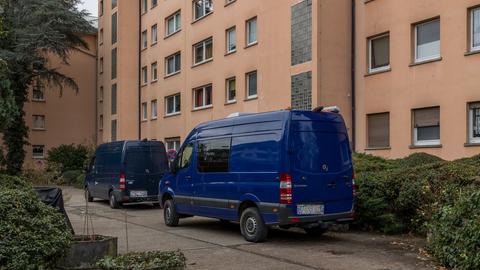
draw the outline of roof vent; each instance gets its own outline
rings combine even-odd
[[[326,107],[322,106],[319,106],[312,110],[314,112],[325,112],[336,113],[340,113],[340,108],[337,106],[330,106]]]
[[[242,116],[252,114],[250,113],[246,113],[236,112],[234,113],[233,113],[227,116],[226,118],[232,118]]]

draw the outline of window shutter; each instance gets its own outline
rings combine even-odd
[[[390,145],[389,117],[389,113],[382,113],[380,114],[373,114],[367,116],[368,133],[368,147],[389,147]]]
[[[441,108],[438,107],[434,108],[418,109],[414,110],[414,126],[415,128],[420,127],[426,127],[439,126],[440,124],[440,109]]]

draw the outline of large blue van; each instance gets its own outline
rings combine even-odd
[[[269,226],[278,226],[282,228],[299,227],[312,234],[323,234],[331,224],[353,221],[355,189],[351,153],[348,136],[344,121],[340,114],[331,112],[295,111],[287,110],[236,116],[199,125],[188,135],[171,167],[170,173],[163,178],[159,186],[159,194],[164,210],[164,219],[167,226],[177,226],[181,217],[202,216],[240,223],[241,232],[247,241],[258,242],[266,239]]]
[[[85,181],[85,196],[88,201],[92,202],[94,198],[107,199],[109,200],[111,208],[119,208],[123,203],[142,202],[150,202],[158,205],[158,187],[160,180],[168,169],[168,162],[164,145],[162,142],[154,141],[120,141],[100,145],[97,149],[94,157],[93,157],[87,170]]]

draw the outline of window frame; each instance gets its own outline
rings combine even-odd
[[[142,118],[142,122],[147,121],[148,119],[148,106],[147,102],[142,102],[141,106]]]
[[[111,16],[111,44],[113,45],[118,43],[118,12],[114,12]]]
[[[390,34],[391,33],[387,32],[382,34],[374,36],[368,38],[368,72],[370,73],[374,73],[389,70],[391,69],[390,59]],[[389,37],[389,46],[388,51],[389,49],[388,65],[379,67],[377,68],[373,68],[373,41],[378,39],[385,38],[385,37]]]
[[[157,99],[155,99],[151,101],[151,119],[154,120],[158,118],[158,103]]]
[[[148,48],[148,31],[145,29],[146,30],[142,31],[141,36],[142,46],[142,50],[144,50]]]
[[[34,86],[32,89],[32,99],[30,99],[34,102],[44,102],[46,101],[45,94],[45,89],[38,87]],[[43,98],[36,98],[35,92],[38,91],[42,93],[41,96]]]
[[[367,149],[389,149],[391,146],[391,129],[390,116],[390,112],[383,112],[379,113],[371,113],[366,115],[366,138],[367,142],[366,143]],[[385,115],[388,119],[388,127],[387,125],[388,133],[388,145],[384,146],[376,146],[370,145],[370,137],[371,133],[370,128],[370,121],[371,121],[370,117],[373,116],[378,116],[380,115]]]
[[[468,123],[467,122],[468,130],[468,143],[471,144],[480,144],[480,136],[479,138],[475,138],[473,135],[473,121],[474,119],[473,114],[475,109],[478,109],[476,108],[472,108],[473,105],[480,105],[480,101],[478,102],[472,102],[468,103],[467,110],[468,115],[467,119]]]
[[[118,102],[118,85],[115,83],[111,85],[111,115],[116,115],[118,112],[117,104]]]
[[[41,160],[39,159],[44,159],[45,157],[45,145],[32,145],[32,158],[34,159]],[[42,155],[40,156],[36,156],[35,153],[35,148],[41,148],[42,150]]]
[[[159,25],[155,24],[151,26],[151,46],[152,46],[158,43],[158,26]]]
[[[245,30],[246,36],[246,47],[249,47],[257,44],[258,42],[258,21],[257,16],[251,18],[246,21],[246,32]],[[255,21],[255,41],[251,42],[250,39],[250,28],[249,26],[252,21]]]
[[[169,77],[180,73],[181,72],[181,52],[179,51],[166,57],[165,58],[165,77]],[[169,60],[172,59],[173,59],[174,66],[174,70],[173,72],[169,73]],[[180,57],[179,66],[177,71],[175,68],[177,68],[176,66],[177,60],[176,62],[177,57]]]
[[[245,86],[246,92],[246,100],[249,100],[258,98],[258,72],[259,71],[255,70],[245,74],[246,84],[246,88]],[[256,76],[256,90],[254,95],[250,95],[250,86],[249,79],[252,74],[255,74]]]
[[[46,115],[43,115],[36,114],[32,115],[32,130],[35,131],[42,131],[46,130]],[[34,124],[36,124],[36,120],[37,118],[42,119],[42,126],[40,127],[38,127]]]
[[[433,107],[429,107],[412,109],[412,124],[413,146],[416,147],[432,147],[441,146],[441,114],[440,116],[441,111],[439,106],[435,106]],[[418,140],[418,127],[415,127],[415,111],[420,110],[430,109],[434,109],[438,107],[439,113],[438,125],[439,129],[439,139],[431,140]]]
[[[142,81],[142,86],[144,86],[148,84],[148,70],[147,66],[143,66],[141,69],[142,79],[141,77]]]
[[[151,9],[155,8],[158,4],[158,0],[151,0]]]
[[[151,83],[157,82],[158,80],[158,64],[157,62],[153,62],[151,65]]]
[[[174,150],[178,153],[180,151],[181,145],[181,138],[179,137],[172,137],[168,138],[165,138],[165,146],[167,151]],[[169,143],[172,143],[173,141],[174,146],[173,148],[169,148]]]
[[[142,0],[141,3],[141,13],[142,15],[146,13],[147,13],[148,9],[148,0]]]
[[[101,114],[99,116],[99,131],[103,131],[104,125],[104,116],[105,115]]]
[[[117,79],[118,73],[118,66],[117,68],[118,60],[118,48],[116,47],[114,48],[112,48],[111,55],[111,79],[113,80]]]
[[[430,19],[417,23],[413,25],[414,31],[414,63],[421,63],[439,59],[441,58],[441,22],[440,17],[436,17],[431,19]],[[439,51],[438,55],[431,56],[422,58],[418,58],[418,27],[431,23],[435,22],[438,21],[439,27]]]
[[[180,93],[178,93],[165,97],[165,116],[167,117],[171,116],[180,115],[181,113],[181,95]],[[168,110],[168,105],[169,99],[173,99],[173,112],[169,113]],[[178,104],[179,106],[180,109],[177,111],[176,109]],[[176,97],[178,97],[178,101],[177,99]]]
[[[195,151],[196,150],[195,156],[196,158],[196,172],[199,174],[219,174],[226,173],[230,172],[230,164],[232,148],[232,138],[233,137],[230,136],[226,137],[218,137],[213,139],[211,138],[197,140],[196,146],[194,150]],[[201,162],[200,157],[201,157],[200,148],[199,144],[204,143],[206,143],[214,141],[221,141],[224,140],[228,140],[228,155],[225,157],[227,158],[226,163],[226,170],[207,171],[201,170],[200,169]],[[213,158],[218,162],[219,159],[217,155],[217,157]]]
[[[213,84],[209,84],[199,87],[193,89],[193,111],[205,109],[214,107],[213,106]],[[196,106],[196,91],[201,89],[202,91],[202,106]],[[207,89],[209,87],[211,88],[210,93],[210,99],[211,103],[210,104],[206,104],[207,96],[206,97]]]
[[[234,75],[233,77],[227,78],[226,81],[226,104],[232,104],[237,102],[237,87],[236,78]],[[235,98],[233,99],[229,99],[230,96],[229,93],[231,89],[230,88],[230,83],[231,81],[235,81],[235,90],[234,88],[235,94]]]
[[[193,17],[193,22],[199,21],[200,20],[206,17],[214,12],[213,0],[194,0],[193,2],[192,0],[192,5],[193,13],[192,11]],[[197,2],[202,1],[203,1],[202,4],[203,15],[199,17],[197,17],[196,10],[195,6]],[[206,8],[205,1],[209,1],[212,7],[211,11],[208,13],[206,13]]]
[[[171,36],[181,31],[182,27],[181,12],[181,10],[178,10],[166,18],[165,19],[165,36],[166,38]],[[172,18],[174,26],[174,31],[170,33],[169,32],[169,22]],[[177,15],[181,16],[180,17],[179,20],[181,21],[178,23]],[[178,30],[177,28],[178,25]]]
[[[193,61],[194,65],[192,66],[197,66],[202,64],[213,60],[214,53],[213,42],[213,37],[209,37],[193,45]],[[196,55],[197,57],[196,49],[201,45],[202,47],[202,61],[196,62]],[[212,53],[211,58],[206,59],[206,53],[207,43],[210,42],[212,47]]]
[[[476,6],[469,9],[469,14],[470,18],[469,21],[470,29],[469,33],[470,35],[469,48],[470,52],[480,52],[480,43],[478,46],[474,46],[474,42],[475,42],[474,38],[475,30],[475,12],[479,12],[480,14],[480,6]],[[480,24],[480,20],[478,23]]]
[[[226,29],[226,54],[231,54],[236,52],[237,50],[237,39],[236,26],[229,27],[231,28]],[[235,48],[231,50],[230,49],[230,37],[229,33],[231,32],[234,31],[235,37],[234,42]]]

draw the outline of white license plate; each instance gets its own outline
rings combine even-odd
[[[311,204],[307,205],[297,205],[297,215],[324,215],[324,205],[320,204],[312,205],[314,204]]]
[[[147,191],[130,191],[130,197],[137,197],[135,198],[142,197],[147,197],[148,195]]]

